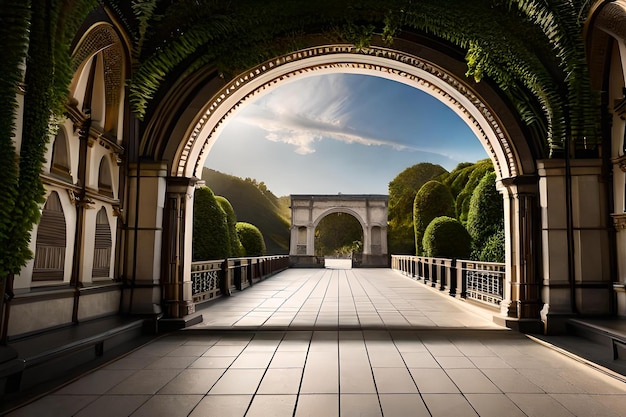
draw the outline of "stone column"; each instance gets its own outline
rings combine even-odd
[[[290,250],[289,254],[292,256],[297,255],[298,237],[299,226],[293,224],[293,216],[292,218],[292,225],[290,229]]]
[[[371,231],[372,227],[368,224],[363,229],[363,255],[368,255],[372,254],[372,250]]]
[[[133,164],[129,168],[128,186],[127,225],[124,252],[125,257],[123,275],[126,284],[124,292],[122,309],[133,314],[158,314],[162,313],[161,304],[161,289],[160,285],[162,261],[163,217],[167,184],[167,164],[163,162],[142,162]]]
[[[538,241],[537,236],[539,232],[537,196],[537,178],[533,176],[521,176],[500,181],[498,187],[504,196],[505,227],[508,232],[505,244],[507,249],[506,254],[506,281],[503,300],[501,307],[501,317],[495,318],[509,327],[528,332],[543,332],[543,326],[540,320],[540,312],[542,305],[540,298],[540,279],[536,269],[539,258]]]
[[[309,256],[315,256],[314,247],[315,231],[315,227],[312,223],[307,226],[307,242],[306,255]]]
[[[163,275],[162,279],[165,314],[172,318],[181,318],[195,312],[192,295],[191,265],[192,261],[193,215],[193,198],[194,188],[197,180],[193,178],[172,177],[167,179],[163,242]]]
[[[541,315],[549,333],[564,332],[567,318],[578,315],[606,315],[611,313],[611,281],[610,233],[608,225],[607,196],[606,184],[602,172],[602,161],[598,159],[571,160],[570,166],[571,178],[571,196],[567,192],[567,176],[565,160],[552,160],[538,161],[538,168],[540,179],[540,202],[542,218],[542,235],[543,257],[542,272],[544,280],[542,294],[544,305]],[[567,208],[571,203],[571,211],[569,215]]]

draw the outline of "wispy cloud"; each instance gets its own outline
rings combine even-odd
[[[352,113],[355,103],[350,89],[339,76],[309,77],[297,83],[287,84],[251,104],[238,116],[237,120],[264,130],[268,140],[293,145],[296,153],[304,155],[315,152],[315,143],[325,139],[334,140],[350,144],[359,144],[365,146],[385,146],[401,151],[419,151],[432,152],[432,150],[419,149],[388,138],[377,137],[354,125],[356,121]]]

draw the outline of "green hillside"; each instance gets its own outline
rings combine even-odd
[[[268,255],[289,253],[290,227],[290,218],[285,216],[287,212],[284,205],[263,183],[249,178],[243,179],[216,171],[208,168],[203,168],[202,178],[213,191],[215,195],[223,196],[230,202],[236,214],[237,221],[250,223],[258,227],[263,234]]]

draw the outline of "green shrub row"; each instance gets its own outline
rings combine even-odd
[[[504,233],[503,198],[495,188],[496,176],[490,160],[483,160],[473,164],[461,163],[450,173],[445,172],[434,179],[424,183],[415,195],[413,207],[413,230],[415,238],[414,245],[416,254],[432,257],[461,258],[493,262],[504,262]],[[394,232],[390,227],[390,242]],[[417,168],[412,172],[420,172]]]
[[[196,189],[194,199],[192,257],[193,261],[202,261],[244,256],[260,256],[265,254],[265,245],[262,233],[253,225],[243,222],[237,222],[235,213],[230,203],[224,197],[216,196],[209,187],[203,186]]]

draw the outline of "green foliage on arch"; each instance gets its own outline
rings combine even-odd
[[[598,98],[592,90],[587,70],[582,32],[589,5],[586,0],[476,0],[465,2],[454,0],[391,0],[384,2],[369,0],[319,0],[311,3],[292,0],[242,0],[237,2],[209,0],[167,2],[153,0],[139,3],[155,3],[154,7],[135,8],[142,30],[136,42],[140,46],[138,71],[134,74],[130,87],[130,98],[137,116],[144,117],[153,98],[170,78],[186,77],[202,66],[213,66],[227,78],[272,58],[307,46],[307,34],[322,34],[330,42],[353,43],[360,50],[368,47],[374,35],[379,35],[389,44],[404,31],[417,31],[459,48],[465,54],[468,67],[467,75],[478,81],[487,78],[498,86],[508,97],[537,140],[543,142],[552,156],[562,156],[567,141],[572,141],[582,152],[585,145],[594,148],[599,139],[597,125],[599,119]]]
[[[42,0],[20,1],[8,1],[0,3],[0,37],[3,43],[3,56],[0,62],[0,164],[3,168],[3,179],[0,189],[0,276],[18,272],[32,256],[29,246],[31,229],[40,216],[40,206],[44,200],[44,191],[40,175],[49,138],[54,134],[58,122],[63,116],[68,95],[68,89],[73,73],[71,66],[70,49],[73,38],[89,11],[97,5],[97,0],[51,1]],[[20,150],[16,149],[13,142],[17,104],[17,93],[23,89],[23,125]]]

